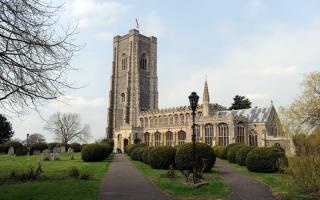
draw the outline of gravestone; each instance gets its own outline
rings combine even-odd
[[[74,152],[73,148],[69,148],[67,152],[69,156],[70,160],[74,160],[75,159],[74,156]]]
[[[53,154],[54,160],[60,160],[61,156],[61,153],[59,152],[54,152]]]
[[[13,146],[11,146],[8,150],[8,155],[13,155],[14,154],[14,150],[15,150]]]
[[[51,151],[48,149],[44,150],[42,153],[42,157],[44,161],[50,160],[51,158]]]
[[[61,146],[61,151],[59,152],[64,153],[66,152],[66,147],[65,146]]]
[[[34,150],[33,153],[33,155],[40,155],[41,151],[40,153],[40,150]]]
[[[60,147],[54,147],[53,149],[53,153],[60,153],[61,150]]]
[[[69,154],[70,154],[74,152],[73,148],[70,147],[67,152]]]

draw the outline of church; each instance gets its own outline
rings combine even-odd
[[[109,98],[107,137],[114,140],[114,151],[118,148],[123,150],[126,145],[136,143],[144,143],[150,146],[159,146],[163,145],[172,146],[176,146],[187,142],[191,142],[192,134],[192,112],[190,106],[185,106],[162,109],[158,109],[158,88],[157,65],[157,38],[152,36],[148,37],[141,34],[135,29],[131,29],[128,34],[121,36],[115,36],[113,40],[113,54],[112,71]],[[261,108],[257,107],[248,109],[238,110],[228,110],[224,107],[215,103],[210,103],[210,99],[207,80],[205,82],[202,97],[202,101],[198,106],[196,116],[195,124],[196,141],[205,143],[211,146],[225,146],[232,143],[240,143],[252,146],[271,146],[276,144],[281,146],[289,151],[291,146],[291,141],[284,132],[280,120],[272,103],[267,107]]]

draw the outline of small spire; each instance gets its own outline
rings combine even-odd
[[[203,101],[205,101],[209,102],[209,96],[208,87],[207,80],[205,80],[204,90],[203,95]]]
[[[271,106],[274,106],[274,103],[272,99],[271,102]]]

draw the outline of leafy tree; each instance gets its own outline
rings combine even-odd
[[[233,99],[234,101],[229,109],[230,110],[235,110],[246,109],[251,108],[251,106],[252,102],[247,98],[245,98],[245,96],[236,95]]]
[[[70,62],[72,57],[79,47],[73,44],[75,29],[66,28],[65,30],[60,30],[59,19],[59,14],[61,6],[52,6],[51,1],[41,0],[0,0],[0,97],[0,107],[7,110],[13,111],[18,113],[22,112],[27,108],[35,108],[50,100],[55,99],[64,94],[65,89],[72,88],[66,78],[66,72],[71,71]]]
[[[320,72],[316,71],[315,72],[311,72],[305,75],[305,79],[302,83],[303,91],[301,95],[293,101],[293,103],[287,108],[282,107],[280,110],[281,118],[288,132],[292,134],[306,133],[313,132],[320,127]]]
[[[86,141],[86,140],[90,135],[90,129],[89,125],[85,125],[82,127],[80,122],[80,118],[79,114],[73,113],[56,113],[51,115],[45,126],[45,130],[46,129],[55,135],[57,140],[61,141],[63,144],[67,144],[68,142],[77,140],[82,141]]]
[[[0,114],[0,144],[4,143],[10,140],[14,134],[14,131],[12,129],[12,125],[8,120],[7,122],[7,118],[4,115]]]

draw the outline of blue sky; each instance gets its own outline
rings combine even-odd
[[[61,24],[79,24],[79,31],[75,41],[86,46],[73,58],[72,65],[80,70],[68,74],[71,83],[87,86],[82,89],[66,92],[66,97],[68,104],[53,102],[41,109],[41,115],[45,118],[55,112],[75,112],[80,114],[83,122],[91,126],[91,141],[104,137],[107,118],[108,96],[112,58],[112,40],[114,35],[124,35],[131,29],[135,27],[135,17],[140,21],[140,33],[149,36],[153,35],[158,38],[159,107],[163,108],[188,104],[187,96],[192,91],[196,91],[202,95],[204,80],[207,74],[211,102],[219,103],[228,107],[236,94],[245,95],[253,101],[253,106],[269,106],[272,99],[277,106],[287,106],[300,92],[300,84],[304,73],[320,69],[320,2],[311,0],[305,1],[251,0],[217,1],[177,1],[133,0],[123,1],[115,0],[111,1],[101,0],[61,0],[53,2],[65,3],[61,19]],[[32,112],[20,118],[10,116],[16,133],[14,137],[24,139],[27,133],[43,133],[50,142],[53,137],[43,129],[45,123],[38,114]]]

